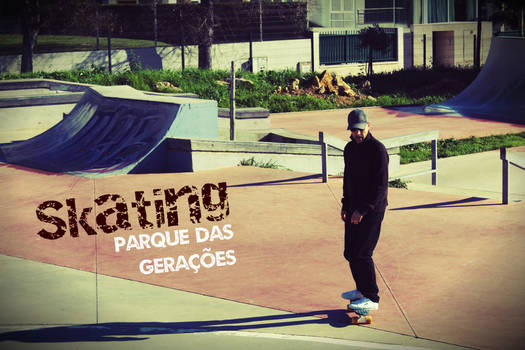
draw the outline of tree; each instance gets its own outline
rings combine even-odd
[[[21,73],[32,72],[33,70],[33,54],[37,41],[38,34],[41,26],[41,12],[39,0],[24,0],[22,6],[21,13],[21,19],[23,34],[21,69]]]
[[[361,46],[367,48],[368,48],[368,58],[367,77],[370,77],[373,73],[373,54],[374,50],[378,50],[382,51],[386,50],[387,46],[387,36],[384,30],[377,23],[374,26],[361,29],[359,32],[359,36],[361,40]]]
[[[97,25],[97,16],[95,15],[98,5],[98,0],[24,0],[17,3],[17,11],[21,20],[23,37],[21,71],[23,73],[33,71],[33,55],[41,29],[52,22],[62,31],[66,31],[70,28],[89,27],[93,27]],[[106,19],[105,23],[110,23]]]
[[[202,18],[199,32],[201,33],[199,43],[198,64],[200,69],[211,69],[211,49],[213,37],[214,22],[213,15],[214,17],[213,8],[213,0],[201,0],[202,13]]]

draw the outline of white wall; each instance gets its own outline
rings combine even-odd
[[[311,39],[296,39],[294,40],[269,41],[259,42],[253,42],[252,47],[252,53],[254,60],[254,70],[257,71],[259,67],[268,70],[296,69],[299,62],[311,62]],[[212,46],[212,68],[229,70],[231,66],[231,60],[235,62],[236,67],[240,67],[243,65],[248,65],[250,56],[250,43],[229,43],[227,44],[217,44]]]
[[[181,68],[181,51],[180,47],[160,47],[156,48],[131,49],[127,50],[112,50],[111,59],[113,72],[119,72],[129,70],[130,66],[130,61],[140,59],[143,68],[162,69],[168,69],[177,70]],[[83,69],[91,69],[93,65],[97,67],[108,67],[108,55],[107,50],[98,50],[96,51],[85,51],[53,53],[34,54],[33,59],[33,70],[46,72],[76,70]],[[21,55],[9,55],[7,56],[0,56],[0,73],[19,73],[21,64]],[[185,48],[185,67],[198,67],[198,48],[195,46],[189,46]]]
[[[414,66],[421,66],[424,64],[423,45],[423,35],[426,35],[426,67],[432,66],[433,45],[432,40],[432,33],[435,31],[454,31],[454,66],[472,66],[474,62],[473,57],[473,53],[474,37],[477,33],[477,22],[451,22],[449,23],[419,24],[413,25],[413,44]],[[490,50],[490,46],[492,38],[492,22],[482,22],[481,62],[483,64],[487,57]]]
[[[254,60],[254,70],[277,70],[288,69],[297,70],[299,63],[305,63],[306,71],[311,70],[312,53],[311,51],[312,39],[295,39],[292,40],[253,42],[252,47],[252,52]],[[182,66],[180,47],[160,47],[152,48],[121,50],[112,50],[112,72],[127,71],[130,67],[130,61],[140,60],[143,68],[179,70]],[[92,65],[99,67],[108,67],[107,50],[41,54],[35,54],[33,61],[34,71],[43,71],[47,72],[86,69],[91,69]],[[212,46],[211,52],[213,69],[230,70],[232,60],[236,63],[236,68],[249,67],[250,43],[239,43],[217,44]],[[327,65],[319,65],[319,32],[314,32],[314,69],[318,72],[326,70],[341,74],[359,74],[366,72],[366,64]],[[394,62],[380,62],[374,63],[374,72],[386,72],[403,69],[403,35],[402,30],[398,30],[399,59]],[[20,73],[21,55],[11,55],[9,56],[0,56],[0,73]],[[198,46],[186,46],[185,51],[185,67],[198,67]]]
[[[311,62],[311,39],[297,39],[293,40],[254,42],[252,48],[253,56],[256,62],[264,63],[266,70],[296,69],[299,62]],[[121,50],[112,50],[112,70],[116,72],[128,70],[130,66],[129,62],[138,59],[142,62],[142,68],[179,70],[182,66],[181,52],[180,47],[159,47],[152,48]],[[33,58],[34,71],[42,71],[46,72],[85,69],[91,69],[92,65],[99,67],[108,67],[108,61],[107,50],[36,54]],[[218,44],[212,46],[212,68],[229,70],[231,66],[231,60],[235,61],[237,68],[248,64],[250,55],[249,43],[240,43]],[[0,57],[0,73],[20,73],[21,55],[9,55]],[[198,46],[186,46],[185,51],[185,67],[198,67]]]

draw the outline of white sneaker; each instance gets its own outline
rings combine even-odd
[[[356,290],[353,290],[342,293],[342,295],[341,295],[343,299],[347,299],[351,301],[355,301],[363,298],[363,296],[359,290],[355,289]]]
[[[347,306],[351,309],[358,310],[377,310],[379,304],[370,300],[370,299],[364,297],[360,299],[355,301],[353,301]]]

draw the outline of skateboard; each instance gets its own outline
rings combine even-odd
[[[369,311],[368,310],[358,309],[352,309],[347,306],[347,312],[352,312],[356,314],[358,316],[352,316],[351,319],[352,324],[356,325],[359,324],[371,324],[372,322],[372,316],[369,315]]]
[[[351,319],[352,324],[356,325],[361,324],[371,324],[372,322],[372,318],[369,314],[370,310],[358,309],[351,309],[347,304],[347,312],[352,312],[356,314],[358,316],[352,316]],[[349,301],[351,300],[347,299],[345,299]]]

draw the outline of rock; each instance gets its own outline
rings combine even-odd
[[[365,92],[368,93],[371,91],[371,82],[368,80],[366,80],[361,84],[360,89]]]
[[[335,88],[333,84],[333,80],[332,76],[329,72],[325,70],[321,75],[320,81],[320,85],[325,87],[325,90],[327,90],[332,93],[337,94],[338,92],[337,88]]]
[[[294,79],[291,86],[291,90],[293,91],[297,91],[299,90],[299,86],[300,82],[299,79]]]
[[[235,79],[236,83],[245,83],[249,84],[253,86],[255,84],[252,81],[244,78],[238,78],[236,77]],[[219,85],[224,86],[228,86],[230,85],[230,81],[229,79],[225,81],[223,80],[218,80],[215,82]]]
[[[357,93],[345,82],[341,76],[337,75],[336,74],[335,81],[335,82],[338,88],[338,94],[341,96],[345,96],[354,97]]]
[[[339,86],[338,91],[339,95],[342,96],[354,97],[357,93],[350,87],[349,86],[343,87],[345,86]]]
[[[156,90],[162,92],[179,92],[183,90],[175,86],[169,82],[157,82],[155,85]]]
[[[319,78],[320,77],[314,76],[312,86],[313,88],[317,89],[321,88],[321,84]]]
[[[253,81],[243,78],[237,78],[236,76],[235,80],[236,82],[245,83],[249,84],[253,86],[255,85]]]

